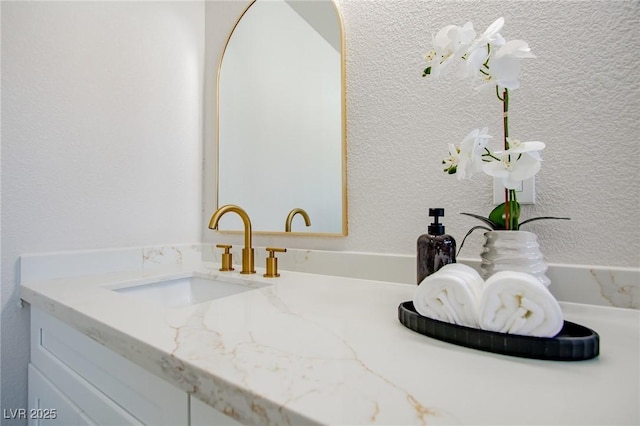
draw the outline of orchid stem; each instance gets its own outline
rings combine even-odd
[[[508,151],[509,147],[508,141],[509,135],[508,121],[509,99],[509,94],[508,89],[504,89],[502,96],[500,96],[498,86],[496,86],[496,94],[503,104],[503,115],[504,143],[504,149]],[[511,212],[512,200],[515,201],[515,191],[511,191],[505,188],[505,229],[508,230],[515,228],[514,219],[516,216],[515,212]]]
[[[489,157],[493,159],[493,160],[500,161],[500,158],[497,157],[491,153],[489,149],[485,147],[486,148],[484,148],[486,152],[483,154],[481,155],[484,157]],[[487,160],[485,161],[489,161],[491,160]]]
[[[506,150],[509,148],[508,143],[509,134],[508,123],[509,95],[508,88],[507,90],[505,87],[502,98],[503,106],[503,116],[504,138],[504,149]]]

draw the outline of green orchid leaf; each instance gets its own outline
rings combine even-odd
[[[505,212],[507,203],[502,203],[493,209],[489,215],[489,219],[493,222],[497,224],[499,228],[495,229],[506,229],[506,223],[505,225],[506,216]],[[518,229],[518,222],[520,211],[520,204],[516,201],[509,201],[510,222],[516,225],[511,227],[513,229]]]
[[[473,217],[484,222],[486,224],[492,229],[495,230],[499,230],[504,229],[504,225],[501,226],[490,219],[482,216],[470,213],[465,213],[463,212],[459,214],[461,214]]]
[[[525,224],[529,223],[533,221],[542,220],[552,219],[561,220],[571,220],[570,218],[566,217],[557,217],[545,216],[543,217],[537,217],[529,219],[526,220],[521,223],[520,222],[520,227]]]
[[[484,226],[482,225],[476,225],[470,229],[464,237],[458,249],[458,251],[456,255],[459,255],[462,248],[463,247],[466,240],[475,230],[482,229],[487,231],[491,231],[493,229]]]

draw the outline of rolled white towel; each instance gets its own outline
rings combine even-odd
[[[474,269],[465,265],[455,263],[445,265],[436,272],[425,278],[419,285],[414,294],[413,301],[415,309],[420,315],[445,322],[476,328],[478,327],[478,306],[484,281]]]
[[[500,271],[488,278],[485,284],[480,302],[479,315],[480,329],[506,333],[542,337],[553,337],[559,333],[563,326],[564,322],[561,308],[557,301],[545,286],[535,277],[527,273],[511,271]]]

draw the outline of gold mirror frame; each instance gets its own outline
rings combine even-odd
[[[337,17],[340,34],[340,62],[341,120],[341,149],[342,211],[342,231],[334,233],[326,232],[289,232],[254,229],[254,234],[275,235],[318,236],[341,237],[348,235],[347,157],[346,116],[346,72],[344,26],[340,11],[334,0],[328,0],[333,6]],[[219,196],[220,192],[220,90],[220,77],[224,56],[230,41],[239,23],[252,6],[259,0],[252,0],[239,17],[233,27],[226,41],[218,63],[216,83],[216,143],[215,147],[216,181],[216,209],[220,208]],[[241,230],[223,230],[219,232],[230,233],[242,233]],[[285,222],[290,218],[283,218],[282,229],[285,229]]]

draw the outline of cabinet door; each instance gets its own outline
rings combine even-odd
[[[36,368],[31,364],[29,364],[28,371],[28,395],[29,407],[24,416],[28,418],[28,422],[29,426],[92,426],[97,424],[88,417],[57,388]]]
[[[147,371],[57,319],[33,307],[31,311],[31,361],[36,368],[78,407],[98,424],[111,425],[121,425],[144,424],[157,426],[166,425],[186,425],[188,421],[188,397],[187,393]]]

